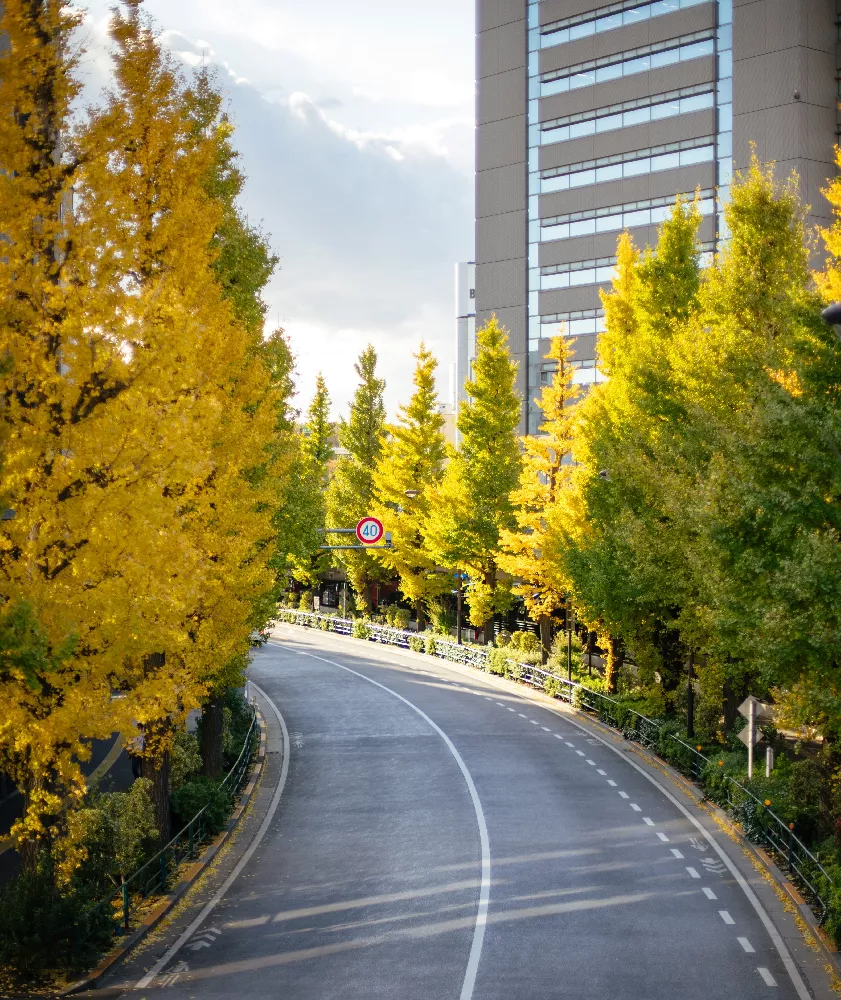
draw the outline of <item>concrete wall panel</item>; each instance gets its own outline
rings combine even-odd
[[[482,32],[479,38],[477,54],[477,73],[480,80],[485,77],[519,68],[524,69],[526,56],[525,19]]]
[[[526,238],[526,211],[516,211],[510,213],[494,215],[477,220],[476,233],[476,263],[484,263],[510,260],[516,258],[522,260],[525,252]]]
[[[525,19],[527,0],[477,0],[477,31],[482,32]]]
[[[476,176],[476,210],[477,218],[512,212],[520,209],[525,210],[526,202],[526,172],[523,164],[514,164],[508,166],[480,171]]]
[[[515,117],[483,125],[477,129],[477,164],[480,169],[487,169],[525,162],[526,152],[526,123],[525,114]]]
[[[477,125],[525,114],[526,110],[526,77],[523,69],[519,68],[484,78],[477,93]]]

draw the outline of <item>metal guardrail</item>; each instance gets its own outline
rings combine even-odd
[[[142,866],[123,880],[117,893],[106,901],[120,917],[119,932],[126,933],[130,928],[131,915],[151,894],[166,890],[174,874],[183,861],[196,856],[197,849],[209,840],[211,836],[206,817],[209,808],[207,804],[159,851]],[[226,790],[233,801],[245,782],[247,776],[257,728],[257,713],[252,708],[252,719],[238,759],[219,785]]]
[[[506,675],[596,715],[626,738],[651,750],[682,773],[703,785],[703,773],[714,760],[681,739],[661,724],[624,705],[616,699],[532,665],[505,660]],[[717,803],[736,816],[750,839],[767,847],[819,912],[821,924],[826,918],[829,898],[834,887],[833,880],[818,859],[771,808],[731,776],[724,776],[725,800]],[[491,654],[484,648],[460,645],[437,636],[421,634],[363,621],[290,609],[279,609],[278,618],[283,621],[417,650],[487,671],[491,665]],[[753,812],[745,808],[747,801],[753,801]]]

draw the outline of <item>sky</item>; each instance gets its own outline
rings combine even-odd
[[[144,9],[153,17],[161,39],[188,68],[204,60],[216,66],[237,130],[236,143],[247,180],[242,202],[249,219],[262,225],[281,264],[267,291],[270,327],[284,327],[297,359],[298,407],[307,409],[318,370],[324,373],[334,404],[333,418],[345,413],[356,384],[353,362],[369,342],[378,350],[389,415],[410,396],[414,353],[423,339],[440,360],[438,384],[442,402],[450,393],[450,367],[455,358],[454,262],[473,258],[474,0],[430,0],[412,5],[386,0],[236,0],[145,0]],[[108,77],[107,17],[114,0],[86,0],[85,53],[81,68],[88,94],[95,94]]]

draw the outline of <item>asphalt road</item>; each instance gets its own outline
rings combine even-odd
[[[804,999],[808,995],[791,980],[767,926],[726,863],[678,805],[628,762],[569,718],[488,686],[480,675],[462,678],[434,660],[410,659],[388,650],[285,627],[276,633],[278,640],[257,653],[249,675],[283,713],[292,751],[280,806],[259,847],[206,922],[143,992],[168,997],[309,1000],[401,998],[633,1000]]]

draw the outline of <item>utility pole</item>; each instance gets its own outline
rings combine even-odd
[[[462,644],[462,575],[460,569],[457,573],[457,622],[456,626],[457,632],[457,644]]]
[[[689,651],[687,691],[687,718],[686,722],[687,734],[688,738],[694,738],[695,733],[694,728],[694,711],[695,707],[694,702],[694,690],[693,681],[695,676],[694,667],[694,648]]]

